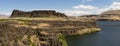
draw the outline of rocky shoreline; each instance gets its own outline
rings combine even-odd
[[[120,21],[120,19],[100,19],[97,21]]]
[[[59,34],[72,35],[76,35],[80,34],[81,36],[81,34],[90,33],[98,31],[99,30],[95,30],[99,28],[96,24],[95,21],[70,21],[68,20],[64,21],[52,20],[46,21],[48,20],[44,21],[46,20],[29,20],[13,19],[1,19],[0,24],[0,30],[1,34],[0,35],[1,39],[0,40],[0,45],[3,46],[17,46],[15,45],[20,46],[33,46],[31,45],[40,46],[62,46],[65,41],[64,39],[64,42],[59,42],[59,38],[58,36]]]
[[[100,29],[98,25],[96,24],[96,20],[88,19],[81,19],[79,20],[68,17],[64,14],[57,12],[49,10],[50,11],[37,11],[27,12],[16,10],[14,10],[10,18],[0,19],[0,46],[68,46],[66,40],[65,41],[65,36],[70,35],[81,35],[89,33],[97,32],[101,30]]]

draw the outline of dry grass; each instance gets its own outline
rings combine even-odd
[[[18,19],[23,20],[64,20],[62,21],[67,20],[66,18],[58,17],[49,17],[37,18],[39,17],[34,18],[22,17],[16,17],[14,18],[0,18],[0,20],[20,20]]]
[[[37,18],[33,18],[21,17],[18,17],[14,18],[8,18],[11,19],[15,19],[28,20],[68,20],[66,18],[56,17],[49,17]]]

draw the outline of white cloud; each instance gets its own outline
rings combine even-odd
[[[112,0],[115,2],[119,2],[120,0]]]
[[[88,1],[94,1],[92,0],[85,0]]]
[[[120,10],[120,2],[111,2],[113,3],[103,8],[100,8],[99,10],[95,11],[99,14],[106,11],[111,10]]]
[[[80,5],[82,4],[75,6],[72,8],[77,9],[88,10],[95,10],[99,9],[99,8],[89,5]]]
[[[115,10],[120,9],[120,2],[114,2],[108,7],[111,9]]]
[[[91,14],[95,14],[97,12],[94,12],[100,8],[94,6],[88,5],[84,5],[80,4],[80,5],[75,6],[74,5],[73,10],[70,11],[68,10],[63,13],[66,13],[68,15],[73,16],[71,15],[75,16],[86,15]]]
[[[94,0],[83,0],[80,2],[84,2],[83,3],[85,2],[89,2]]]
[[[67,10],[67,12],[63,12],[67,14],[67,15],[71,15],[76,16],[80,15],[93,14],[101,14],[103,12],[110,10],[118,10],[119,9],[120,11],[120,2],[111,2],[113,3],[107,6],[105,6],[102,8],[97,7],[90,5],[83,5],[81,4],[77,6],[74,6],[72,10],[71,11]],[[76,10],[77,10],[77,11],[76,12]]]
[[[72,16],[78,16],[83,15],[90,14],[90,12],[82,11],[74,10],[70,10],[72,11],[64,11],[65,14]]]

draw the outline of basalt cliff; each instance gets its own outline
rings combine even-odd
[[[17,10],[13,10],[11,17],[67,17],[64,13],[60,13],[53,10],[40,10],[28,11],[23,11]]]
[[[65,35],[81,35],[86,33],[90,33],[99,31],[99,26],[97,25],[95,20],[88,20],[90,19],[84,20],[86,19],[79,20],[75,20],[68,17],[64,14],[60,13],[56,13],[55,11],[49,11],[51,10],[45,11],[38,11],[26,12],[22,11],[14,10],[10,18],[2,19],[0,19],[0,46],[68,46],[66,41],[65,40]],[[23,18],[15,18],[17,17],[25,17]],[[49,16],[55,16],[57,17],[52,17],[52,18]],[[27,18],[28,17],[30,18]],[[36,17],[38,18],[35,18]]]

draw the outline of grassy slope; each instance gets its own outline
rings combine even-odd
[[[59,34],[59,43],[60,41],[63,45],[61,46],[68,46],[67,42],[65,38],[66,36],[63,34]]]

